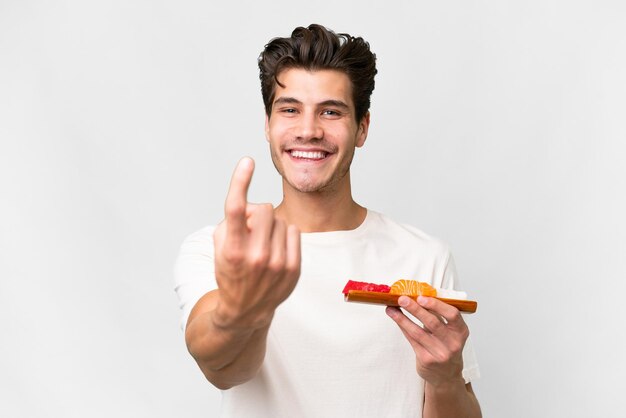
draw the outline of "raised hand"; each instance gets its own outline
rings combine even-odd
[[[215,253],[215,272],[219,290],[219,298],[215,313],[215,324],[222,327],[249,329],[258,329],[269,325],[276,307],[290,295],[296,284],[300,274],[301,255],[300,246],[300,233],[297,227],[276,218],[271,204],[250,204],[247,200],[247,193],[254,169],[254,161],[249,158],[243,158],[238,164],[233,174],[225,204],[225,219],[217,228],[214,235]]]
[[[427,382],[435,386],[461,379],[463,366],[462,351],[469,334],[469,330],[458,309],[434,298],[420,296],[417,301],[403,295],[399,300],[399,304],[422,323],[423,328],[407,317],[399,308],[387,307],[387,313],[398,325],[415,352],[417,373]]]

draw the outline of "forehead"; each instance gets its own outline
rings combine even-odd
[[[280,72],[278,76],[278,80],[283,86],[276,84],[274,103],[278,98],[285,97],[292,97],[304,103],[319,103],[330,100],[339,100],[353,107],[351,92],[352,88],[350,79],[344,72],[336,70],[309,70],[298,68],[290,68]]]

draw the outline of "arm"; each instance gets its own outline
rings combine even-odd
[[[432,386],[426,383],[425,392],[425,399],[423,413],[423,418],[454,417],[474,417],[478,418],[482,417],[479,404],[471,386],[471,383],[465,384],[462,378],[458,382],[438,388]]]
[[[185,336],[188,349],[209,381],[219,388],[224,389],[246,382],[256,375],[264,359],[267,334],[276,307],[289,296],[298,280],[300,268],[300,236],[297,228],[275,218],[272,205],[252,205],[247,203],[246,196],[253,172],[253,161],[244,158],[238,165],[233,175],[225,206],[225,221],[218,226],[214,234],[215,252],[215,273],[218,289],[207,293],[195,305],[189,317]]]
[[[265,352],[266,337],[269,326],[265,326],[255,329],[243,329],[237,330],[227,327],[221,327],[216,322],[216,309],[219,297],[219,290],[214,290],[204,295],[195,306],[190,315],[186,329],[185,337],[188,349],[207,379],[218,388],[224,390],[245,382],[253,377],[261,366]]]
[[[469,330],[458,309],[436,299],[420,296],[417,301],[407,297],[399,297],[399,304],[422,323],[422,327],[413,322],[398,308],[387,307],[387,313],[398,325],[415,352],[417,373],[425,380],[425,395],[423,413],[423,418],[478,418],[482,417],[479,405],[470,384],[466,385],[462,376],[463,364],[462,351],[469,334]]]

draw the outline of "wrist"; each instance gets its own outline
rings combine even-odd
[[[426,382],[426,390],[428,391],[433,395],[439,396],[460,391],[465,391],[465,379],[460,375],[448,379],[435,382]]]
[[[246,333],[269,327],[273,318],[274,311],[267,312],[253,311],[243,311],[218,302],[218,303],[212,316],[212,320],[214,327],[222,331],[237,332]]]
[[[479,418],[482,416],[478,402],[469,383],[466,384],[463,378],[459,377],[445,381],[435,387],[426,381],[423,415],[424,418],[460,417],[471,418]]]

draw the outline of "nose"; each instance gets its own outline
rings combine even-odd
[[[323,131],[321,123],[316,114],[312,113],[303,114],[299,119],[296,134],[297,139],[310,141],[311,140],[322,139],[323,135]]]

